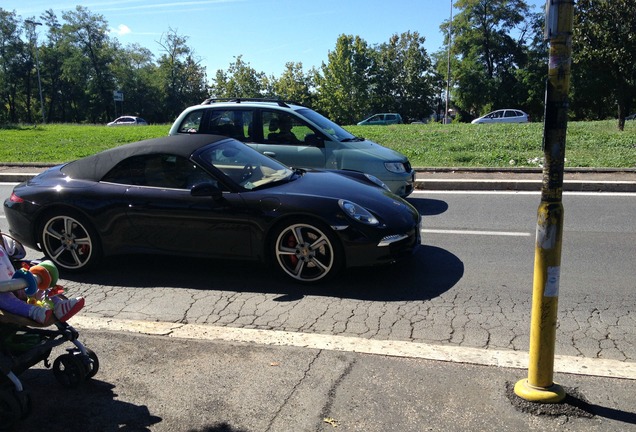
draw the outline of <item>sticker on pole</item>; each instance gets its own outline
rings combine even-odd
[[[559,290],[560,274],[560,267],[547,267],[547,278],[544,291],[544,297],[558,297]]]

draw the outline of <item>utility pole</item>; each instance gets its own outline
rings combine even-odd
[[[42,120],[43,124],[46,123],[44,109],[44,103],[43,98],[41,81],[39,63],[37,40],[36,26],[43,25],[39,22],[37,22],[30,20],[25,20],[25,23],[30,25],[33,27],[34,37],[34,46],[36,61],[36,68],[38,80],[39,94],[41,106],[41,110]]]
[[[450,90],[451,70],[451,51],[452,29],[453,5],[452,0],[450,0],[450,15],[448,35],[448,47],[447,70],[446,96],[445,103],[444,124],[446,124],[449,111],[449,94]]]
[[[546,15],[545,38],[550,41],[548,78],[546,88],[543,145],[544,157],[543,180],[541,200],[538,210],[538,219],[536,231],[535,252],[528,377],[516,383],[514,390],[516,395],[529,401],[544,403],[559,403],[566,397],[564,388],[553,382],[555,344],[556,332],[564,212],[562,199],[570,76],[574,6],[574,0],[546,0]]]

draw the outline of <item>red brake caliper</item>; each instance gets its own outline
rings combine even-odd
[[[287,246],[294,249],[297,244],[293,235],[294,234],[290,234],[288,237],[287,242]],[[298,259],[296,255],[290,255],[289,258],[292,265],[292,266],[296,266]]]

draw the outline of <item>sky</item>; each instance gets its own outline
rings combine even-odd
[[[263,72],[268,76],[280,77],[288,62],[301,62],[305,72],[326,62],[329,51],[333,51],[340,34],[359,36],[371,46],[387,42],[392,35],[416,31],[427,40],[424,45],[429,55],[442,49],[443,39],[439,25],[450,18],[452,2],[441,0],[159,0],[85,0],[81,2],[74,0],[59,0],[53,3],[49,0],[1,0],[0,9],[15,11],[19,19],[39,18],[45,10],[53,9],[61,22],[63,12],[75,9],[76,4],[83,4],[91,13],[102,15],[110,27],[111,37],[117,38],[122,45],[136,43],[151,50],[158,59],[162,51],[158,43],[171,29],[188,38],[186,43],[207,70],[208,78],[213,78],[218,69],[226,70],[238,55],[258,72]],[[526,0],[536,13],[543,10],[545,0]],[[45,30],[38,26],[39,38],[45,38]]]

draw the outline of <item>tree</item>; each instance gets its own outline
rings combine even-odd
[[[515,75],[519,85],[518,103],[521,104],[532,119],[540,119],[543,117],[545,101],[546,85],[545,86],[548,72],[548,57],[549,49],[547,40],[544,39],[543,30],[545,16],[541,13],[529,15],[526,21],[528,27],[523,33],[528,35],[527,40],[529,41],[524,47],[526,61],[524,66],[517,69]]]
[[[520,85],[516,72],[526,65],[527,57],[524,48],[524,40],[528,26],[526,20],[529,10],[524,0],[458,0],[455,5],[460,11],[452,20],[452,30],[454,41],[452,49],[453,61],[454,102],[473,115],[481,114],[495,107],[518,105],[520,97],[525,101],[527,89]],[[440,28],[446,33],[450,23],[446,22]],[[513,32],[520,35],[517,39],[512,37]]]
[[[370,111],[370,84],[372,73],[372,51],[364,40],[359,37],[341,35],[337,40],[335,50],[328,53],[328,64],[323,63],[321,68],[322,74],[317,77],[318,97],[318,104],[322,111],[337,122],[343,124],[351,124],[357,122]]]
[[[122,91],[124,95],[124,114],[132,114],[140,116],[151,122],[163,121],[161,105],[165,93],[158,78],[157,67],[153,60],[154,56],[149,49],[142,47],[137,44],[133,44],[117,50],[112,67],[116,85],[116,89]]]
[[[393,35],[388,42],[377,47],[374,57],[375,61],[372,89],[373,111],[383,111],[398,112],[406,119],[411,120],[429,117],[433,112],[434,96],[437,92],[433,89],[438,80],[433,71],[431,60],[424,47],[425,38],[416,33],[407,32],[400,35]]]
[[[20,117],[20,99],[25,97],[23,89],[20,85],[31,69],[29,64],[27,64],[26,59],[31,57],[26,54],[27,50],[20,38],[20,29],[18,20],[14,12],[10,12],[0,9],[0,121],[4,121],[17,122]]]
[[[304,74],[303,70],[302,63],[287,62],[285,66],[285,70],[279,79],[271,78],[273,93],[282,99],[299,103],[311,107],[313,98],[311,93],[312,81],[310,76]]]
[[[72,82],[74,77],[70,76],[68,81],[64,76],[64,62],[66,58],[66,47],[70,46],[64,39],[64,35],[61,30],[62,26],[59,21],[53,10],[49,9],[43,13],[40,18],[43,23],[48,29],[48,41],[40,44],[41,50],[40,62],[41,78],[43,90],[47,107],[45,111],[47,117],[47,121],[65,122],[70,120],[67,116],[69,112]]]
[[[617,108],[619,130],[624,130],[625,118],[629,114],[636,96],[636,3],[632,0],[579,0],[576,5],[573,42],[573,56],[576,69],[586,70],[575,83],[579,93],[585,93],[586,88],[606,91],[615,101]]]
[[[159,68],[166,94],[163,113],[164,117],[174,118],[182,111],[184,107],[202,102],[207,96],[207,81],[205,69],[195,57],[193,50],[186,43],[188,38],[180,35],[173,29],[169,29],[168,33],[164,34],[158,43],[164,53],[159,60]]]
[[[247,62],[243,61],[242,56],[240,55],[235,58],[235,62],[230,63],[227,73],[218,69],[214,82],[211,87],[212,94],[216,97],[223,98],[256,98],[263,97],[267,86],[267,80],[266,75],[262,72],[258,72]]]
[[[70,56],[64,59],[64,68],[67,72],[65,77],[71,81],[80,80],[79,84],[87,96],[84,101],[90,121],[95,123],[109,121],[112,116],[112,91],[114,87],[114,81],[110,65],[113,61],[114,49],[108,35],[108,25],[103,16],[91,13],[88,9],[82,6],[77,6],[75,10],[66,12],[62,15],[66,22],[62,27],[61,31],[65,40],[67,52]]]

